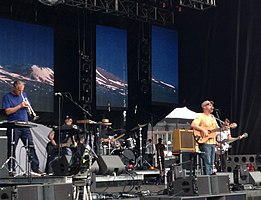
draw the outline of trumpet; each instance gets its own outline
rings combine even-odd
[[[27,103],[28,107],[28,109],[27,110],[29,115],[32,116],[33,116],[33,120],[36,120],[40,117],[38,116],[37,116],[32,107],[27,98],[22,95],[24,94],[21,94],[23,101],[25,101]]]

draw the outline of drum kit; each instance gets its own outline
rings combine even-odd
[[[109,155],[118,155],[121,159],[125,166],[132,165],[135,167],[142,167],[144,163],[150,166],[150,165],[144,158],[143,160],[142,152],[143,148],[142,141],[142,129],[148,124],[142,124],[144,125],[139,125],[130,130],[130,133],[128,138],[122,139],[123,138],[117,139],[120,137],[119,136],[115,138],[117,142],[113,143],[118,145],[111,146],[113,150],[109,151]],[[135,138],[135,135],[137,135],[132,133],[136,133],[137,130],[139,132],[139,136]],[[138,146],[137,141],[139,141],[139,145]]]
[[[90,149],[88,157],[96,158],[100,155],[118,155],[126,167],[131,165],[135,168],[142,167],[146,163],[150,167],[149,163],[142,157],[142,152],[143,148],[142,141],[142,129],[148,124],[140,125],[132,129],[131,129],[129,133],[124,129],[111,129],[107,133],[106,137],[108,138],[109,142],[101,142],[101,138],[96,136],[99,136],[104,123],[100,122],[96,122],[91,120],[77,120],[77,124],[80,126],[84,124],[87,126],[86,133],[77,126],[77,130],[73,129],[76,134],[80,135],[79,139],[82,146],[76,147],[77,152],[72,155],[70,167],[73,174],[78,173],[79,169],[83,167],[81,163],[82,158],[84,157],[82,147],[84,145],[86,150],[86,148]],[[94,135],[96,138],[96,142],[92,140]]]

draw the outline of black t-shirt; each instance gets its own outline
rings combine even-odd
[[[72,125],[63,124],[61,127],[61,132],[60,130],[61,135],[60,139],[61,143],[66,143],[70,137],[71,135]],[[54,136],[53,138],[58,145],[59,142],[59,133],[58,128],[55,128],[54,131]]]

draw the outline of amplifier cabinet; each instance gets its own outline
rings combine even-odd
[[[194,151],[195,149],[195,142],[194,137],[193,130],[175,129],[174,128],[173,135],[173,150],[176,151]]]

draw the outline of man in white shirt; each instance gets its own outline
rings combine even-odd
[[[226,172],[226,165],[228,152],[230,145],[226,143],[232,140],[233,140],[237,139],[233,137],[232,138],[230,129],[229,129],[218,132],[217,131],[216,142],[217,140],[216,149],[216,153],[217,157],[216,161],[217,165],[216,167],[218,170],[219,171]],[[227,127],[230,126],[230,120],[227,118],[226,118],[223,125],[224,127],[227,126]],[[242,136],[239,136],[239,139],[242,139]]]

